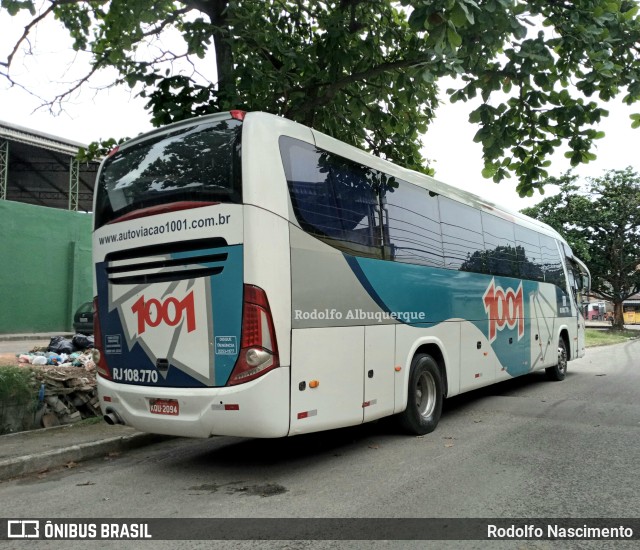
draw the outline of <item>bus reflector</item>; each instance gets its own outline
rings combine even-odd
[[[239,410],[239,404],[225,404],[224,406],[224,410]]]
[[[230,114],[232,118],[241,121],[243,121],[245,117],[246,113],[245,111],[241,110],[232,110],[231,109]]]
[[[104,378],[111,380],[112,378],[111,372],[106,362],[105,356],[104,354],[98,306],[98,300],[96,296],[93,301],[94,313],[94,349],[93,358],[98,374]]]
[[[279,359],[275,331],[271,312],[266,294],[263,289],[256,286],[245,284],[244,289],[241,343],[241,349],[227,385],[233,385],[247,382],[254,379],[279,366]]]

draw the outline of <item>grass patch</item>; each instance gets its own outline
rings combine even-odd
[[[35,382],[35,373],[29,368],[13,366],[2,366],[0,369],[0,402],[8,403],[6,402],[27,403],[36,399],[37,392]]]
[[[634,331],[628,330],[618,331],[610,329],[586,329],[585,336],[586,346],[589,347],[609,345],[625,342],[635,338],[640,337],[640,331]]]

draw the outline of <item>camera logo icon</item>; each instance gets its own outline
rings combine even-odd
[[[7,527],[8,528],[7,533],[8,538],[13,539],[18,539],[39,538],[40,534],[39,529],[39,520],[9,520]]]

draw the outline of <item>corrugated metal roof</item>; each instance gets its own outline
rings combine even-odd
[[[0,139],[6,139],[11,140],[70,155],[75,156],[81,147],[86,147],[86,144],[81,143],[65,139],[7,122],[0,121]]]

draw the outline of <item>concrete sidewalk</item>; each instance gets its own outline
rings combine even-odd
[[[49,345],[52,337],[57,336],[62,336],[66,338],[72,338],[73,334],[65,332],[59,333],[34,333],[24,334],[20,333],[14,334],[0,334],[0,353],[10,353],[14,354],[26,352],[35,347],[45,347]]]
[[[139,432],[129,427],[119,425],[111,426],[101,421],[96,423],[82,423],[16,433],[0,436],[0,481],[14,477],[35,473],[60,467],[71,462],[78,462],[107,455],[113,452],[118,452],[169,439],[169,437]]]
[[[86,422],[10,434],[0,436],[0,481],[14,477],[35,473],[60,467],[71,462],[78,462],[168,439],[168,437],[139,432],[132,428],[120,425],[111,426],[101,420],[94,423]],[[73,334],[62,333],[0,334],[0,353],[11,354],[27,351],[35,346],[46,346],[54,335],[69,337]]]

